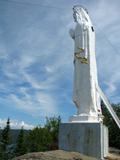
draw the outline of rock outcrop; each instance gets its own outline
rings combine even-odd
[[[75,152],[69,152],[61,150],[56,150],[54,151],[42,152],[38,152],[30,153],[23,155],[19,157],[14,158],[13,160],[98,160],[92,157],[85,156],[79,153]],[[120,160],[120,156],[110,154],[108,158],[105,159],[107,160]]]

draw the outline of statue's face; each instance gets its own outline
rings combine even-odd
[[[73,17],[75,22],[81,22],[82,21],[81,17],[82,19],[81,14],[81,8],[79,7],[73,7]]]
[[[80,10],[78,10],[75,8],[73,8],[73,17],[75,22],[79,22],[83,19],[81,19],[81,14]]]
[[[73,15],[74,21],[77,22],[79,16],[77,12],[75,11],[74,10]]]

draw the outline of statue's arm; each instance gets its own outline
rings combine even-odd
[[[69,32],[70,35],[72,39],[75,39],[75,30],[74,29],[70,29]]]

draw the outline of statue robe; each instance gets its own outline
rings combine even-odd
[[[100,100],[96,89],[96,85],[98,85],[97,74],[96,64],[95,53],[95,32],[91,29],[94,29],[90,27],[92,26],[88,26],[84,24],[81,24],[77,23],[76,26],[75,30],[70,30],[71,37],[74,39],[75,46],[74,53],[74,85],[73,96],[73,100],[76,105],[78,109],[78,114],[85,115],[95,115],[97,118],[98,108],[100,108]]]

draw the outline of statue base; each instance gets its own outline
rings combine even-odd
[[[89,156],[94,157],[98,160],[103,160],[108,154],[108,129],[101,123],[61,123],[59,129],[59,149],[69,151],[79,152],[85,155]]]
[[[90,115],[84,114],[80,114],[78,115],[74,115],[69,118],[69,122],[71,123],[75,123],[86,122],[97,122],[95,123],[100,122],[102,121],[102,118],[101,118],[96,115]]]

